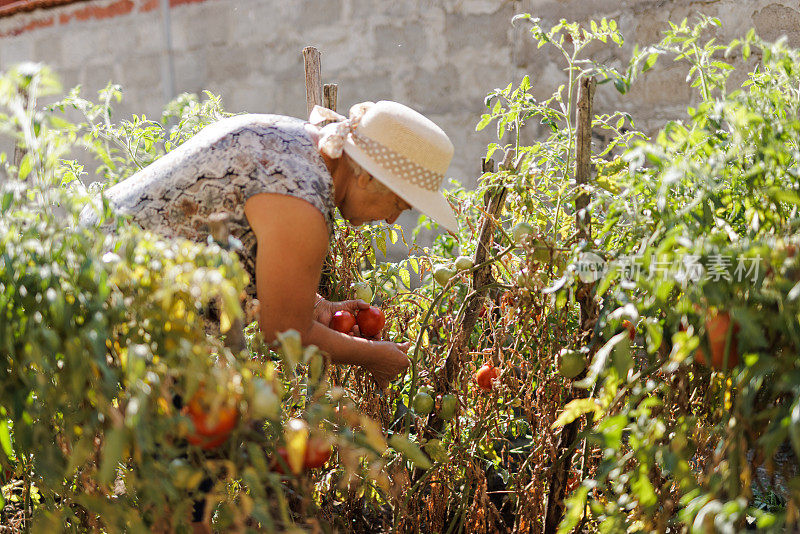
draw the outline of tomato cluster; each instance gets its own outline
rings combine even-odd
[[[330,322],[329,327],[339,332],[348,334],[352,332],[353,328],[357,323],[361,336],[369,338],[373,338],[379,335],[385,325],[385,316],[382,310],[375,306],[370,306],[369,308],[360,310],[355,317],[350,311],[343,310],[337,311]]]

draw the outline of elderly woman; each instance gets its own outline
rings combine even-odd
[[[208,233],[206,222],[210,214],[228,212],[232,235],[242,241],[241,259],[250,275],[249,298],[257,297],[260,304],[259,323],[266,339],[271,342],[277,333],[291,328],[300,332],[304,344],[313,344],[329,354],[333,363],[354,364],[364,367],[382,387],[408,367],[407,344],[359,338],[337,332],[327,327],[331,315],[338,309],[358,310],[367,306],[363,301],[327,302],[316,293],[333,229],[334,207],[354,226],[381,219],[392,224],[403,211],[415,207],[452,231],[457,229],[456,219],[439,189],[454,148],[442,129],[417,112],[397,102],[383,101],[352,106],[349,119],[320,107],[315,108],[309,122],[283,116],[250,114],[231,117],[208,126],[182,145],[105,193],[113,207],[145,228],[165,236],[204,240]],[[95,211],[87,207],[83,219],[91,221]],[[316,126],[328,120],[334,121],[323,128]]]

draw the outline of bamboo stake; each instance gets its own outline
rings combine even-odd
[[[588,212],[589,196],[583,187],[590,182],[592,102],[596,83],[593,77],[581,80],[576,115],[577,129],[575,174],[579,192],[575,199],[576,211],[576,222],[579,238],[587,240],[591,237],[590,217]],[[580,418],[563,427],[556,446],[561,456],[554,462],[550,476],[544,527],[544,534],[555,534],[564,515],[565,509],[564,502],[575,442],[580,424]],[[576,295],[581,309],[581,335],[590,334],[592,321],[597,312],[597,305],[587,284],[579,282]],[[586,390],[577,390],[577,395],[568,394],[564,404],[576,397],[581,398],[586,396]],[[576,380],[582,379],[585,375],[585,370]],[[584,444],[584,463],[586,454],[586,444]]]
[[[314,47],[309,46],[303,49],[306,94],[307,114],[310,115],[314,105],[323,105],[323,92],[321,80],[321,61],[319,51]]]

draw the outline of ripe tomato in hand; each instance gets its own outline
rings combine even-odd
[[[482,366],[476,373],[475,377],[478,385],[483,391],[490,391],[492,388],[492,379],[499,378],[499,372],[492,364],[488,363]]]
[[[201,388],[195,394],[184,409],[194,424],[195,431],[187,436],[187,440],[192,444],[200,446],[206,450],[213,449],[226,441],[238,421],[238,411],[236,407],[225,403],[215,412],[211,412],[209,407],[204,404],[204,392]]]
[[[329,325],[332,329],[345,334],[350,333],[357,321],[351,312],[344,310],[335,312]]]
[[[361,335],[365,337],[375,337],[379,335],[385,324],[385,316],[381,309],[375,306],[370,306],[369,308],[360,310],[357,316],[357,322]]]

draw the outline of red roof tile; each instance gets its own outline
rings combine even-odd
[[[87,0],[0,0],[0,17],[7,17],[22,12],[27,12],[42,8],[48,8]]]

